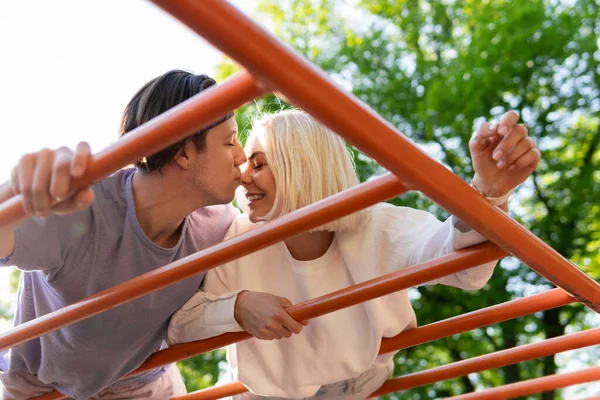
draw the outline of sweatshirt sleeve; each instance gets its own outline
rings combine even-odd
[[[171,345],[205,339],[229,332],[243,331],[234,317],[235,305],[238,294],[243,290],[236,290],[236,276],[237,260],[207,271],[202,286],[171,318],[168,329],[167,338],[167,343]],[[235,236],[235,222],[226,234],[225,239]]]
[[[457,250],[485,242],[486,238],[474,230],[462,232],[455,227],[457,221],[455,217],[451,217],[442,222],[428,212],[402,207],[389,205],[381,208],[377,217],[383,225],[392,254],[399,251],[403,253],[403,262],[395,263],[395,259],[390,257],[388,261],[394,270],[422,263],[451,253]],[[438,283],[468,290],[481,289],[492,275],[496,261],[484,264],[426,283],[430,285]]]
[[[171,318],[168,329],[167,343],[171,345],[205,339],[223,334],[223,333],[241,331],[243,330],[235,320],[234,315],[235,303],[238,295],[242,290],[218,296],[199,290]]]

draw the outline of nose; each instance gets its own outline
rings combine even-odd
[[[241,184],[244,185],[250,185],[252,182],[253,181],[251,172],[251,168],[244,168],[243,170],[242,168],[241,180]]]
[[[240,143],[236,140],[236,153],[234,157],[234,161],[235,167],[239,167],[247,161],[247,158],[243,149]]]

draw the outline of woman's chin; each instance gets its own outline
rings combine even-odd
[[[262,221],[262,220],[261,216],[257,215],[257,213],[253,211],[250,211],[248,215],[250,222],[255,223]]]

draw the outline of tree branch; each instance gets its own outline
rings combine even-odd
[[[447,345],[447,349],[449,350],[450,355],[454,361],[461,361],[462,359],[459,352],[452,346],[453,342],[451,342],[448,338],[444,338]],[[475,391],[475,387],[467,375],[460,377],[460,381],[462,382],[465,387],[465,393],[470,393]]]

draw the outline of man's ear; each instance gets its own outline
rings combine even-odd
[[[188,143],[182,147],[176,155],[175,158],[175,162],[182,168],[186,170],[189,169],[191,164],[188,155],[190,149],[189,147],[190,143]]]

